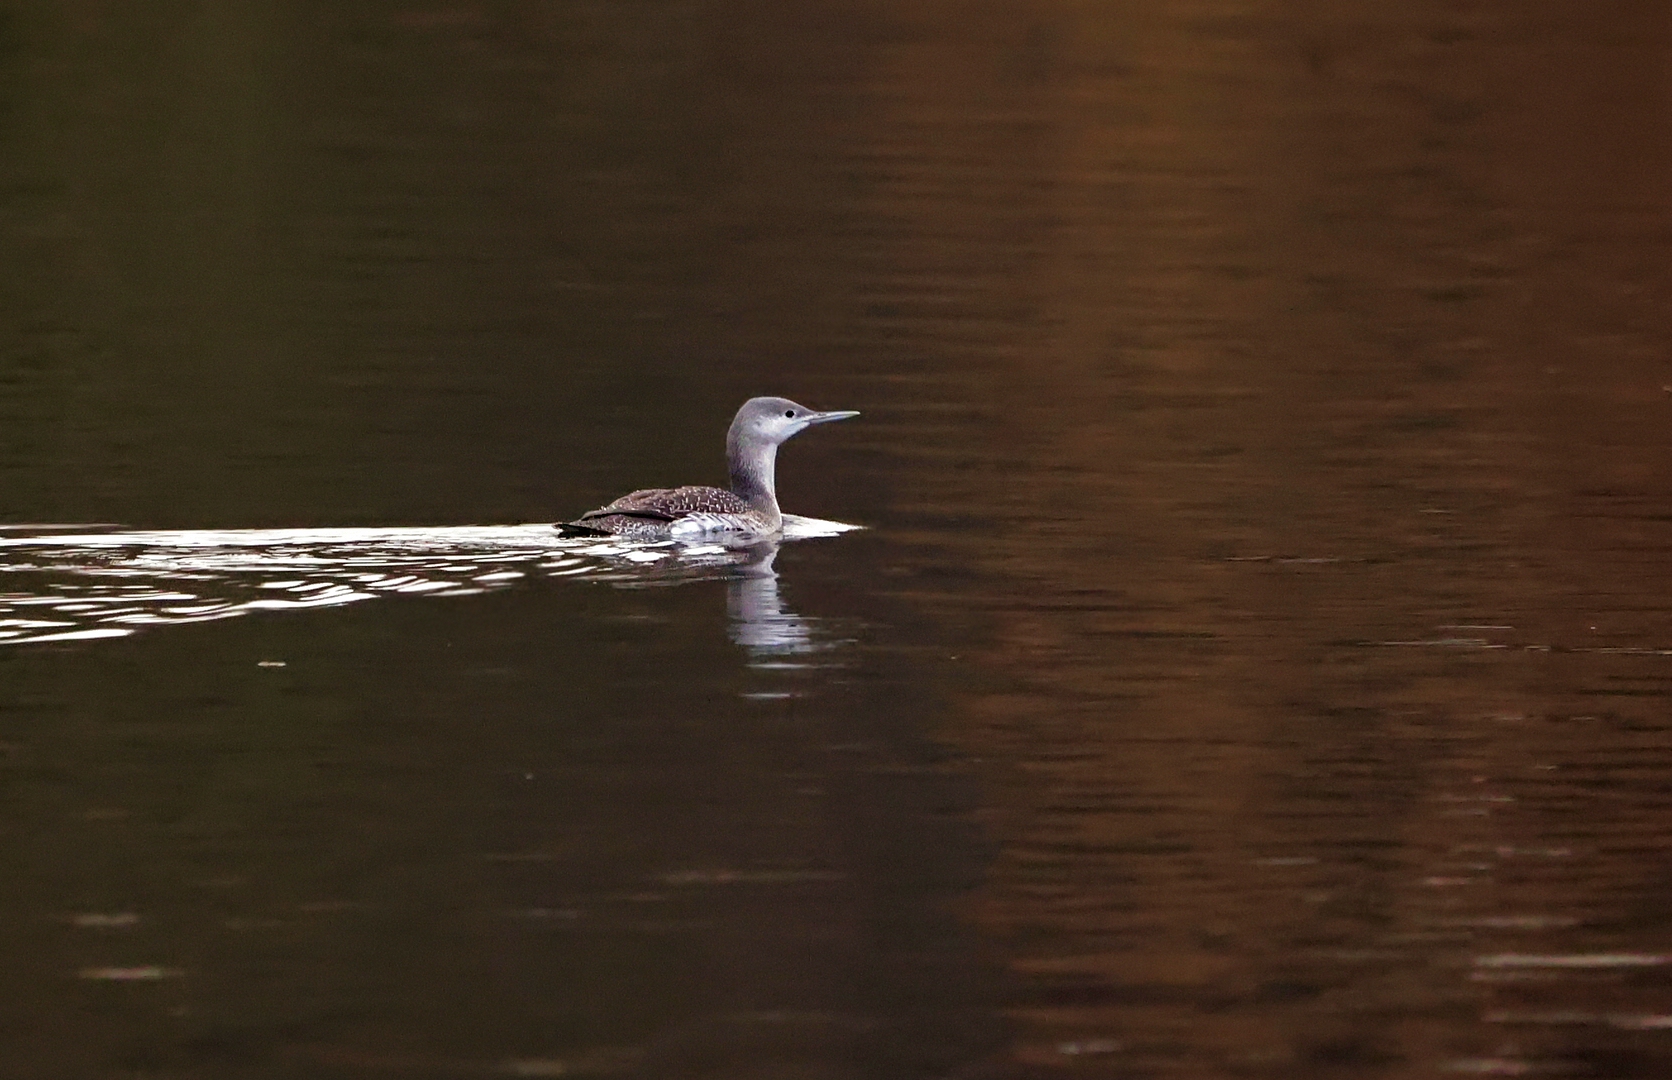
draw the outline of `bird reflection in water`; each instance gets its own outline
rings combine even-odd
[[[747,551],[748,557],[727,581],[727,609],[731,620],[730,639],[746,650],[753,659],[805,654],[829,647],[829,643],[815,641],[812,623],[785,609],[779,588],[779,575],[774,565],[780,545],[776,540],[760,541]]]

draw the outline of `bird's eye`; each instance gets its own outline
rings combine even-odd
[[[792,410],[788,410],[783,414],[787,418],[794,418],[797,414],[795,410],[791,409]]]

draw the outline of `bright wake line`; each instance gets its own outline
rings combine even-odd
[[[763,545],[738,546],[717,542],[629,542],[611,538],[563,538],[549,525],[442,527],[131,531],[54,526],[14,527],[0,533],[0,645],[123,637],[149,626],[219,620],[256,612],[334,607],[390,595],[468,596],[503,589],[529,577],[579,577],[627,586],[732,576],[761,561]],[[786,514],[784,541],[835,536],[859,527]]]

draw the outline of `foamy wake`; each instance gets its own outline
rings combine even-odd
[[[732,576],[769,562],[776,543],[743,545],[714,542],[626,542],[608,538],[564,538],[548,525],[458,527],[148,531],[52,526],[11,527],[0,533],[0,645],[127,636],[149,626],[219,620],[256,612],[340,606],[390,595],[461,597],[507,588],[530,576],[598,578],[626,585]],[[786,515],[784,541],[833,536],[858,527],[835,522]]]

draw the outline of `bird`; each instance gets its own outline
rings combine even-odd
[[[853,410],[819,412],[782,397],[766,396],[746,400],[729,427],[726,444],[731,488],[700,486],[637,490],[556,527],[567,536],[611,535],[638,540],[694,538],[715,534],[773,537],[781,533],[784,521],[775,492],[775,463],[778,446],[809,427],[860,415]]]

